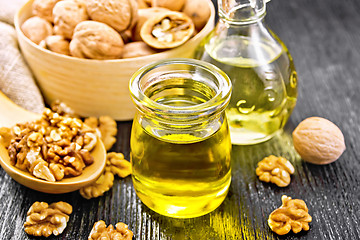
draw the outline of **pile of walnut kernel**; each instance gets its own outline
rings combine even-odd
[[[85,127],[83,123],[80,119],[61,116],[57,113],[55,113],[49,109],[45,109],[40,120],[18,124],[10,129],[11,138],[8,149],[11,164],[22,170],[26,170],[36,177],[48,181],[53,182],[61,180],[65,177],[73,177],[81,175],[84,168],[93,163],[94,160],[90,153],[97,143],[98,137],[95,130]]]
[[[34,0],[32,7],[33,17],[29,18],[22,24],[21,28],[25,36],[38,45],[54,52],[80,58],[95,59],[113,59],[139,57],[156,53],[162,50],[177,47],[184,43],[204,27],[210,16],[210,10],[207,0],[199,0],[195,1],[189,0]]]
[[[24,229],[27,234],[35,236],[42,236],[47,237],[51,235],[57,236],[65,230],[68,221],[72,212],[72,206],[68,203],[60,201],[60,202],[49,204],[45,202],[35,202],[28,211],[26,221],[24,224]],[[80,195],[87,199],[93,198],[101,196],[113,186],[114,175],[124,178],[131,174],[131,163],[125,159],[123,153],[109,152],[106,157],[106,166],[103,172],[96,182],[79,190]],[[115,120],[108,116],[100,116],[99,118],[91,117],[83,119],[86,126],[86,132],[89,132],[88,128],[90,127],[92,132],[96,133],[104,143],[106,150],[110,150],[116,141],[117,125]],[[133,236],[133,232],[129,230],[127,225],[119,221],[115,226],[111,225],[107,226],[103,220],[94,223],[88,238],[95,240],[99,239],[118,240],[131,240]],[[71,119],[77,122],[82,123],[77,114],[63,102],[56,100],[51,105],[51,110],[47,109],[43,114],[53,116],[50,118],[63,119]],[[13,130],[10,129],[0,128],[0,134],[8,143],[13,137]],[[49,121],[53,124],[62,122],[56,121]],[[42,122],[40,120],[36,123]]]
[[[48,237],[52,234],[56,236],[60,234],[64,231],[66,227],[73,209],[70,204],[62,201],[56,202],[49,205],[48,203],[44,202],[34,202],[27,212],[27,216],[26,221],[24,224],[24,229],[27,234],[35,236],[41,236]],[[89,240],[131,240],[133,236],[133,232],[129,230],[127,225],[121,222],[116,223],[115,228],[110,224],[107,228],[104,221],[100,220],[94,224],[92,229],[88,237]]]

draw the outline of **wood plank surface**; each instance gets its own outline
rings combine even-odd
[[[299,92],[298,103],[284,132],[265,143],[252,146],[233,146],[233,176],[229,193],[223,204],[212,213],[198,218],[181,220],[164,217],[155,213],[142,204],[135,194],[130,176],[124,179],[116,177],[113,188],[102,197],[89,200],[82,198],[78,192],[56,195],[40,193],[19,185],[0,168],[0,239],[42,239],[29,236],[24,232],[23,227],[27,211],[34,201],[44,201],[48,202],[63,201],[69,202],[74,208],[65,231],[59,236],[47,239],[86,239],[94,222],[103,219],[107,224],[120,222],[125,222],[134,233],[134,239],[144,240],[187,239],[203,240],[238,239],[292,239],[353,240],[360,239],[360,72],[360,2],[356,0],[337,1],[333,0],[272,0],[268,5],[268,13],[266,20],[269,26],[287,45],[294,59],[299,78]],[[297,155],[292,145],[291,133],[300,121],[311,116],[318,116],[326,118],[337,124],[344,134],[347,148],[339,160],[329,165],[319,166],[306,163]],[[280,199],[283,194],[306,201],[312,220],[309,231],[280,237],[272,232],[267,225],[268,214],[281,205]],[[289,186],[285,188],[279,188],[259,181],[255,174],[255,168],[258,161],[271,154],[285,156],[294,164],[296,171]],[[131,122],[118,122],[118,140],[112,150],[124,153],[125,157],[129,159],[129,145]]]

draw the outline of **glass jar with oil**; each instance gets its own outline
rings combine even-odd
[[[271,31],[267,29],[264,22],[265,10],[265,0],[218,0],[219,21],[213,31],[203,40],[195,54],[195,58],[209,62],[219,67],[230,77],[233,87],[231,100],[226,110],[232,143],[241,145],[254,144],[268,140],[279,130],[283,128],[296,104],[297,94],[297,76],[292,58],[283,42]]]
[[[216,67],[208,63],[196,60],[186,59],[173,59],[154,63],[143,67],[134,74],[130,82],[130,88],[131,96],[138,110],[134,117],[130,141],[133,185],[138,196],[144,204],[156,212],[168,216],[178,218],[188,218],[200,216],[210,212],[219,206],[226,197],[231,179],[231,144],[228,126],[224,111],[230,99],[231,91],[231,83],[228,77]]]

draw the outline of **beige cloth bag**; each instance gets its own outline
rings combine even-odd
[[[44,106],[44,102],[41,94],[34,80],[33,76],[22,55],[19,49],[15,30],[13,26],[13,20],[16,12],[27,0],[0,0],[0,90],[17,104],[28,110],[39,113],[43,112]]]

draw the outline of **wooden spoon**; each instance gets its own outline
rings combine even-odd
[[[7,149],[5,147],[0,136],[0,163],[3,169],[16,181],[25,186],[38,191],[55,194],[64,193],[75,191],[96,181],[103,171],[106,163],[106,151],[101,140],[98,141],[95,147],[90,154],[94,157],[94,163],[86,167],[81,175],[74,177],[65,178],[60,181],[52,182],[46,181],[35,177],[28,172],[19,169],[12,165],[11,164]],[[14,103],[0,91],[0,127],[11,127],[18,123],[22,123],[35,120],[40,119],[41,115],[25,110]]]

